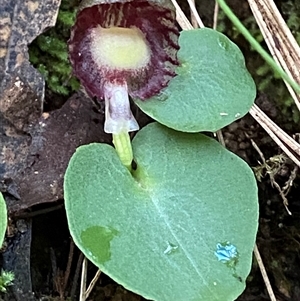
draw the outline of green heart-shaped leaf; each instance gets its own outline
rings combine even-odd
[[[179,133],[154,123],[142,129],[133,140],[133,151],[137,168],[133,175],[122,165],[115,151],[111,146],[103,144],[92,144],[80,147],[72,157],[65,176],[65,202],[70,231],[75,242],[86,256],[105,273],[127,288],[149,299],[164,301],[176,300],[195,301],[220,301],[233,300],[245,289],[245,280],[250,270],[253,249],[258,223],[258,210],[256,182],[251,170],[242,160],[219,145],[216,141],[201,134],[193,134]],[[226,247],[237,248],[238,254],[223,254]],[[218,261],[225,257],[225,263]]]
[[[0,193],[0,249],[1,247],[4,239],[7,226],[7,210],[5,201],[1,192]]]
[[[162,91],[160,95],[149,99],[145,101],[135,100],[136,104],[148,115],[159,122],[171,128],[185,132],[216,131],[243,116],[248,112],[254,101],[256,94],[256,90],[254,82],[246,68],[244,58],[238,47],[222,34],[211,29],[206,28],[181,32],[179,40],[180,48],[178,54],[178,58],[181,64],[177,69],[177,76],[171,80],[167,88]]]

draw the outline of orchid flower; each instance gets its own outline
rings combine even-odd
[[[145,100],[159,93],[175,75],[175,69],[178,64],[177,57],[179,33],[175,23],[175,13],[172,5],[166,0],[155,1],[151,0],[113,1],[83,1],[71,32],[71,37],[69,41],[69,56],[75,74],[79,79],[90,97],[97,97],[100,101],[105,99],[105,122],[104,129],[106,133],[119,134],[125,132],[137,131],[139,127],[130,109],[129,96]]]

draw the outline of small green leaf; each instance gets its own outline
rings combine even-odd
[[[7,210],[5,201],[1,192],[0,193],[0,249],[3,243],[7,226]]]
[[[178,54],[178,58],[181,64],[177,69],[177,76],[171,80],[167,88],[162,91],[161,94],[145,101],[135,100],[136,104],[147,114],[159,122],[169,127],[177,130],[186,132],[215,131],[242,117],[248,112],[254,101],[256,94],[256,90],[254,82],[246,68],[244,58],[238,47],[222,34],[211,29],[206,28],[202,29],[192,30],[181,32],[179,40],[180,48]]]
[[[72,157],[65,176],[65,203],[70,231],[75,242],[84,254],[105,273],[122,285],[148,299],[163,301],[177,300],[194,301],[232,301],[245,289],[245,281],[251,267],[252,254],[258,223],[258,208],[256,183],[251,169],[239,158],[225,149],[214,140],[201,134],[178,133],[154,122],[139,131],[133,141],[133,152],[137,167],[133,175],[121,163],[114,149],[108,145],[96,143],[80,147]]]

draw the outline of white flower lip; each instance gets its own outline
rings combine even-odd
[[[126,82],[120,84],[118,83],[106,82],[104,86],[105,104],[105,118],[104,131],[107,133],[118,134],[124,132],[130,132],[139,130],[139,126],[131,111]]]

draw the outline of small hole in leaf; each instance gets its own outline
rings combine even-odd
[[[137,165],[135,161],[133,159],[132,163],[132,167],[131,165],[132,169],[133,170],[135,171],[137,169]]]

